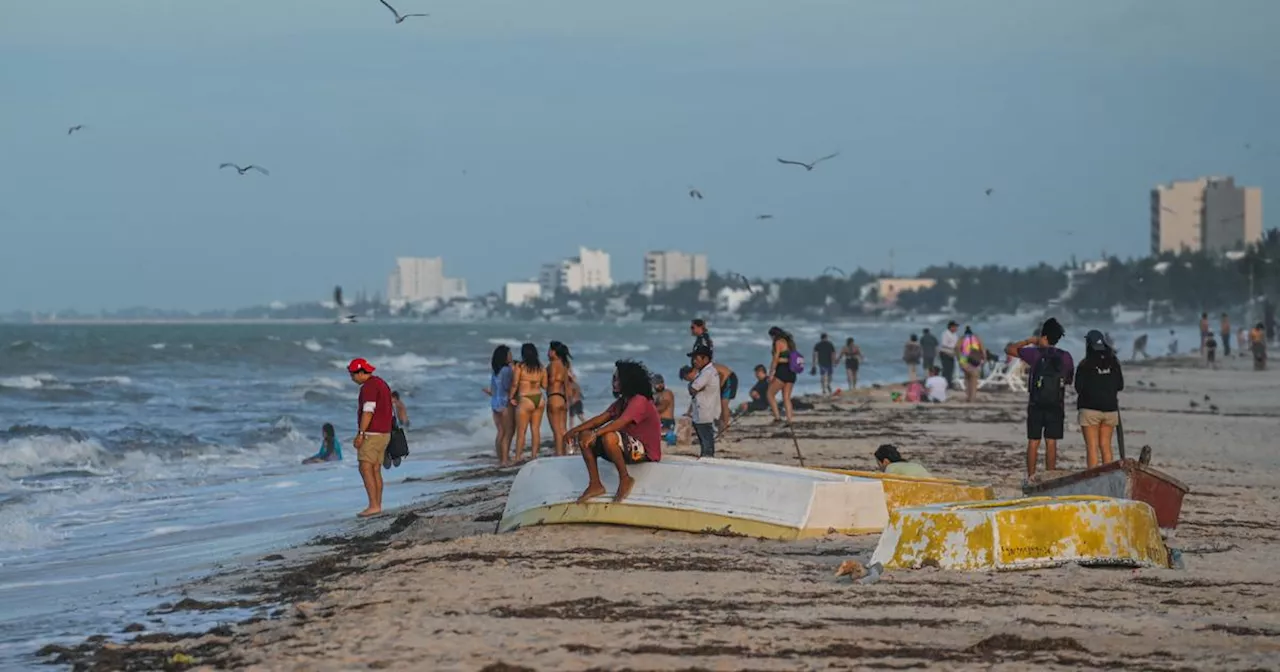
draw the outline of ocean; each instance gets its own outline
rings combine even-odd
[[[534,342],[543,354],[553,338],[569,344],[590,415],[608,404],[613,361],[623,358],[641,360],[672,382],[692,342],[686,323],[527,323],[439,324],[420,323],[143,325],[0,325],[0,669],[34,666],[30,653],[46,643],[76,643],[92,633],[115,633],[133,621],[157,630],[189,628],[191,616],[161,618],[146,614],[178,584],[227,564],[256,560],[272,549],[301,543],[318,534],[340,530],[366,504],[348,439],[354,434],[356,390],[343,369],[352,357],[367,357],[409,406],[411,457],[388,475],[384,506],[394,509],[439,492],[443,484],[424,479],[461,464],[467,456],[491,451],[492,424],[483,387],[488,384],[490,355],[495,345]],[[819,325],[781,324],[792,330],[806,355],[824,329],[838,345],[855,336],[867,357],[859,382],[900,382],[906,375],[899,358],[906,335],[928,325],[905,322]],[[741,376],[740,402],[751,386],[753,366],[768,357],[768,324],[711,324],[718,359]],[[345,462],[303,467],[298,462],[318,449],[321,424],[332,421],[347,446]],[[1027,318],[974,325],[992,350],[1029,334],[1034,324]],[[1168,340],[1167,328],[1154,328],[1148,352],[1162,355]],[[1068,349],[1080,354],[1084,329],[1069,325]],[[1184,350],[1198,343],[1193,324],[1179,331]],[[817,378],[803,375],[796,393],[818,391]],[[1112,328],[1117,344],[1131,344],[1132,330]],[[688,396],[673,384],[681,409]],[[844,386],[843,371],[837,371],[836,386]]]

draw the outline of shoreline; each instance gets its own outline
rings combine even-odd
[[[831,576],[842,559],[867,560],[878,535],[842,536],[784,542],[603,526],[553,525],[494,535],[514,469],[475,463],[484,453],[459,457],[460,468],[436,477],[455,489],[382,518],[176,589],[198,596],[184,608],[215,606],[258,610],[239,622],[193,633],[145,634],[122,644],[95,635],[79,645],[47,651],[79,669],[350,669],[354,668],[502,670],[615,669],[825,669],[834,665],[902,668],[943,663],[953,669],[990,669],[994,665],[1064,669],[1095,667],[1150,670],[1267,668],[1280,650],[1280,580],[1272,570],[1280,545],[1273,521],[1280,516],[1280,459],[1271,440],[1280,410],[1280,380],[1273,372],[1253,373],[1242,359],[1208,371],[1194,357],[1130,364],[1123,401],[1131,453],[1144,443],[1155,447],[1153,465],[1190,484],[1177,536],[1169,543],[1184,552],[1185,570],[1104,570],[1075,566],[1007,573],[891,571],[873,586],[852,585]],[[990,483],[1000,498],[1019,495],[1024,448],[1020,395],[981,392],[977,404],[913,405],[889,402],[887,386],[834,400],[810,397],[814,410],[796,415],[795,431],[809,465],[869,469],[874,446],[890,441],[938,475]],[[769,427],[759,414],[738,420],[716,456],[794,465],[790,434]],[[1059,467],[1083,467],[1083,447],[1071,411]],[[1189,405],[1211,395],[1219,412]]]

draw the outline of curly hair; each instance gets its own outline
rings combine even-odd
[[[615,395],[620,398],[629,399],[637,395],[642,396],[652,401],[654,397],[653,386],[650,373],[642,363],[633,360],[626,359],[615,362],[618,385],[618,391]]]

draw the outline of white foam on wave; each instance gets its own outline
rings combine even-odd
[[[650,350],[650,346],[642,344],[622,343],[613,347],[624,352],[646,352]]]
[[[61,468],[86,468],[99,465],[106,454],[105,448],[95,440],[78,440],[57,436],[37,436],[16,438],[0,443],[0,477],[15,479],[52,471]]]
[[[272,485],[271,487],[279,489],[298,487],[301,484],[297,481],[281,481]]]
[[[314,352],[322,351],[323,347],[319,342],[314,339],[308,339],[300,343],[300,345],[309,351]]]
[[[45,381],[36,376],[28,375],[0,378],[0,387],[15,389],[23,389],[28,390],[37,389],[44,387]]]
[[[496,346],[499,345],[506,345],[511,346],[511,344],[516,343],[517,344],[521,342],[520,339],[514,338],[491,338],[487,339],[488,343]]]
[[[368,341],[369,344],[389,348],[394,347],[393,343],[390,339],[384,338],[375,338]]]
[[[152,530],[145,535],[147,537],[154,537],[188,531],[195,528],[187,526],[176,525],[172,526],[164,526],[158,527]]]
[[[378,368],[402,373],[418,371],[426,368],[455,366],[459,364],[459,360],[452,357],[437,359],[428,358],[412,353],[406,353],[399,355],[394,355],[383,358],[372,359],[371,363]],[[333,360],[332,363],[336,368],[345,369],[349,361],[341,360]]]
[[[168,347],[166,343],[160,342],[162,343],[152,343],[149,347],[155,350],[162,350]]]
[[[133,382],[131,378],[127,376],[102,376],[92,378],[87,382],[98,384],[131,385]]]

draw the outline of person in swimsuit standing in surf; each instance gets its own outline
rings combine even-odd
[[[527,427],[532,438],[531,459],[537,458],[540,450],[540,432],[542,419],[546,408],[543,397],[547,382],[547,371],[541,364],[536,346],[531,343],[524,343],[521,349],[521,361],[512,368],[514,374],[510,394],[510,404],[516,409],[515,462],[523,461],[525,434]]]
[[[570,352],[566,345],[558,341],[551,341],[548,350],[547,381],[547,414],[553,437],[555,456],[562,456],[566,454],[566,449],[564,437],[568,430],[569,398],[570,387],[573,377]]]

